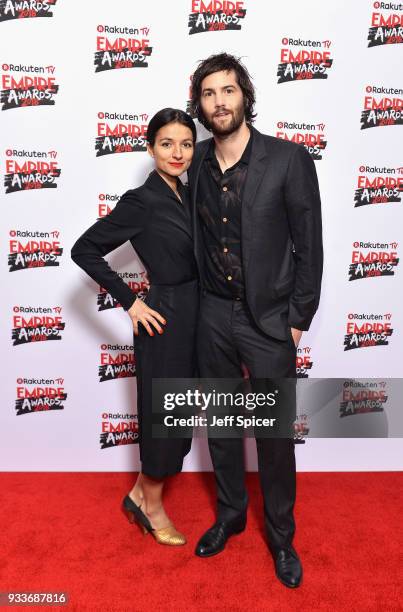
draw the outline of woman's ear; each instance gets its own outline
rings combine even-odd
[[[153,149],[149,143],[147,143],[147,150],[149,154],[153,159],[154,157]]]

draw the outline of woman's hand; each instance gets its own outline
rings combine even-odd
[[[166,324],[165,319],[156,311],[150,308],[140,299],[137,297],[132,306],[127,311],[132,320],[133,327],[135,336],[139,334],[138,325],[140,323],[144,326],[150,336],[154,336],[154,332],[150,325],[153,325],[160,335],[164,331],[158,323]]]

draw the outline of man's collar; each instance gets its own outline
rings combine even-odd
[[[238,163],[248,164],[250,159],[252,146],[253,136],[253,131],[249,126],[250,136],[248,142]],[[205,158],[211,160],[216,161],[215,150],[215,143],[214,138],[212,138],[209,145]]]

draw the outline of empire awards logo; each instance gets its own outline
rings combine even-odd
[[[138,423],[137,415],[127,414],[116,414],[104,412],[102,415],[100,441],[100,448],[104,449],[131,444],[135,444],[139,442]]]
[[[397,250],[398,242],[384,243],[358,242],[354,242],[349,269],[349,281],[373,277],[386,276],[394,276],[399,260]]]
[[[380,86],[366,86],[366,92],[367,94],[364,98],[364,109],[361,114],[361,129],[365,129],[391,125],[403,125],[403,89],[387,88]]]
[[[324,123],[311,124],[303,122],[285,121],[278,121],[275,136],[282,139],[291,141],[299,144],[303,144],[314,160],[321,160],[323,152],[328,144],[324,133],[325,127]]]
[[[18,306],[13,306],[12,329],[12,338],[14,346],[34,342],[56,340],[62,340],[61,332],[65,329],[65,323],[62,317],[62,308],[58,306],[52,308],[48,307]]]
[[[3,111],[27,106],[54,105],[59,88],[54,77],[55,67],[51,65],[46,67],[29,65],[15,64],[7,64],[3,63],[2,67],[0,99]]]
[[[152,50],[148,36],[150,31],[150,27],[134,28],[117,26],[99,25],[97,27],[96,49],[94,61],[95,67],[95,72],[102,72],[108,70],[130,68],[144,68],[148,67],[147,59],[151,56]]]
[[[381,314],[365,313],[349,313],[346,328],[346,334],[344,337],[344,351],[366,347],[381,346],[387,346],[389,343],[389,338],[393,333],[392,322],[392,313]]]
[[[296,372],[297,378],[309,378],[309,373],[312,368],[313,364],[312,358],[311,351],[312,350],[310,346],[304,347],[297,347],[296,366]]]
[[[360,165],[354,200],[354,206],[359,207],[370,205],[394,203],[401,203],[401,194],[403,190],[403,167],[394,168]]]
[[[0,0],[0,22],[18,19],[44,17],[53,17],[53,13],[52,10],[58,0]]]
[[[283,37],[280,52],[280,60],[277,73],[278,79],[277,84],[300,80],[323,79],[328,79],[328,72],[331,68],[333,63],[331,56],[330,48],[332,44],[330,40],[319,41],[296,39]]]
[[[134,354],[134,347],[127,345],[119,345],[101,344],[100,363],[98,370],[99,382],[103,382],[113,380],[120,378],[135,377],[136,373]]]
[[[67,398],[67,394],[63,385],[65,380],[63,378],[49,379],[37,379],[17,378],[15,409],[17,416],[31,413],[55,410],[63,410],[65,407],[64,403]]]
[[[59,240],[60,232],[56,230],[50,232],[23,230],[10,230],[9,251],[8,258],[9,272],[41,267],[54,267],[60,265],[59,259],[63,253],[63,249]]]
[[[61,170],[58,164],[56,151],[30,151],[11,149],[7,149],[6,152],[4,184],[6,194],[36,189],[55,188],[58,186],[56,180],[61,175]]]
[[[387,402],[388,398],[387,391],[387,385],[386,381],[368,381],[364,382],[353,380],[345,381],[343,385],[342,400],[340,404],[340,418],[361,414],[379,412],[384,412],[384,406]]]
[[[373,47],[382,45],[403,43],[403,3],[383,2],[376,1],[373,5],[374,10],[371,15],[371,25],[368,34],[368,47]]]
[[[97,135],[95,143],[96,157],[112,154],[128,152],[142,152],[146,151],[146,139],[149,115],[144,113],[138,115],[134,115],[126,113],[118,113],[98,112]]]
[[[147,294],[149,283],[146,276],[146,271],[140,272],[116,272],[123,280],[130,279],[127,283],[134,293],[142,300]],[[110,295],[105,288],[99,286],[99,291],[97,298],[98,311],[102,311],[121,307],[118,301]]]
[[[189,31],[189,35],[206,32],[229,30],[241,30],[242,26],[242,21],[247,13],[244,7],[245,1],[236,2],[225,0],[192,0],[191,5],[191,11],[188,22]]]
[[[106,217],[111,212],[116,205],[120,198],[119,194],[101,193],[98,196],[98,218]],[[113,208],[112,207],[113,204]]]

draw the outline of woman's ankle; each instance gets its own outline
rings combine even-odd
[[[147,505],[147,514],[150,518],[157,517],[163,515],[167,516],[164,508],[162,504],[158,504],[160,505],[149,507],[151,506]]]
[[[140,503],[144,501],[144,496],[142,488],[136,483],[135,485],[129,493],[129,497],[136,503]]]

